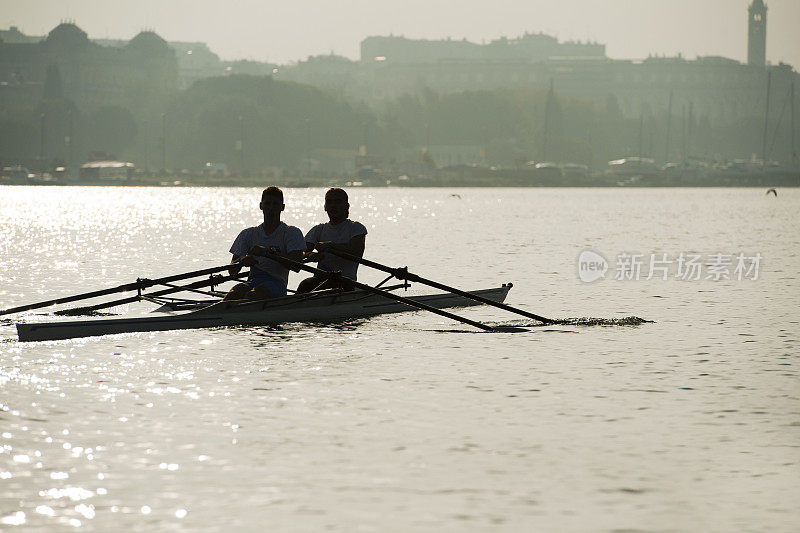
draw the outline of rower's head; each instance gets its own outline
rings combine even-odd
[[[283,193],[278,187],[270,186],[263,190],[259,207],[264,213],[265,217],[277,215],[279,217],[281,212],[285,209]]]
[[[335,224],[348,218],[349,214],[349,202],[347,192],[340,188],[330,188],[325,195],[325,203],[324,210],[328,213],[331,223]]]

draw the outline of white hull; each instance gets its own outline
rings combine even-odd
[[[269,325],[293,322],[325,322],[415,310],[417,308],[377,295],[357,290],[352,292],[328,291],[255,302],[221,302],[199,310],[181,314],[171,314],[155,317],[82,320],[16,324],[20,341],[44,341],[124,333],[248,325]],[[479,302],[448,293],[409,297],[414,300],[439,309],[467,306],[480,305]],[[512,285],[505,283],[502,287],[474,291],[470,293],[498,302],[503,302]]]

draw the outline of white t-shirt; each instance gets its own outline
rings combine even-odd
[[[315,225],[305,236],[306,243],[331,242],[342,245],[348,245],[353,237],[367,234],[367,230],[364,225],[359,222],[355,222],[350,219],[346,219],[334,227],[330,222]],[[327,271],[341,271],[342,275],[355,281],[359,264],[328,253],[324,253],[321,260],[318,264],[319,269]]]
[[[306,246],[300,229],[282,222],[269,236],[265,233],[263,225],[247,228],[241,231],[230,248],[231,253],[240,257],[247,255],[252,247],[256,245],[261,245],[274,252],[285,254],[298,250],[305,250]],[[257,264],[253,266],[281,280],[286,284],[288,283],[288,268],[273,260],[263,257],[257,257]]]

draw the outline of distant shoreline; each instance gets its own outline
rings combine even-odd
[[[56,181],[29,183],[0,183],[0,187],[160,187],[184,188],[189,187],[220,188],[243,188],[262,187],[268,184],[273,184],[287,188],[318,188],[335,187],[358,188],[763,188],[767,187],[800,188],[800,179],[795,179],[792,184],[781,180],[766,180],[761,183],[735,183],[731,184],[709,183],[669,183],[665,184],[651,183],[627,183],[623,184],[593,183],[568,184],[488,182],[463,181],[418,183],[410,183],[401,181],[385,183],[362,182],[355,180],[301,180],[266,178],[262,180],[238,180],[225,183],[188,180],[180,180],[153,182],[143,181],[112,182],[106,181],[72,181],[66,182]]]
[[[107,176],[84,176],[80,179],[77,173],[22,172],[0,175],[0,185],[47,185],[78,186],[259,187],[266,183],[289,187],[447,187],[692,187],[800,187],[800,167],[778,166],[762,169],[702,169],[694,168],[662,170],[632,168],[601,172],[584,170],[580,172],[569,171],[556,168],[505,168],[461,166],[430,169],[403,174],[396,170],[390,173],[375,169],[348,174],[299,176],[271,172],[262,174],[172,172],[160,173],[132,172],[111,174]]]

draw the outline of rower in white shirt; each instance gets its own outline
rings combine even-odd
[[[282,191],[277,187],[271,186],[263,190],[259,208],[263,213],[263,224],[241,230],[230,249],[232,256],[231,274],[238,273],[242,266],[251,267],[247,281],[234,286],[223,299],[228,300],[249,299],[254,300],[282,297],[287,295],[288,267],[264,256],[265,250],[296,261],[302,260],[305,250],[301,229],[286,224],[280,220],[282,212],[285,208]]]
[[[351,285],[347,283],[347,279],[357,280],[358,263],[344,259],[326,251],[333,250],[344,252],[359,257],[363,256],[367,231],[363,224],[349,219],[349,205],[347,193],[342,188],[331,188],[326,192],[324,208],[329,218],[329,222],[314,226],[305,236],[306,247],[306,256],[318,260],[318,268],[327,272],[340,271],[343,279],[336,281],[315,276],[301,281],[297,289],[298,294],[321,289],[337,288],[352,289]]]

